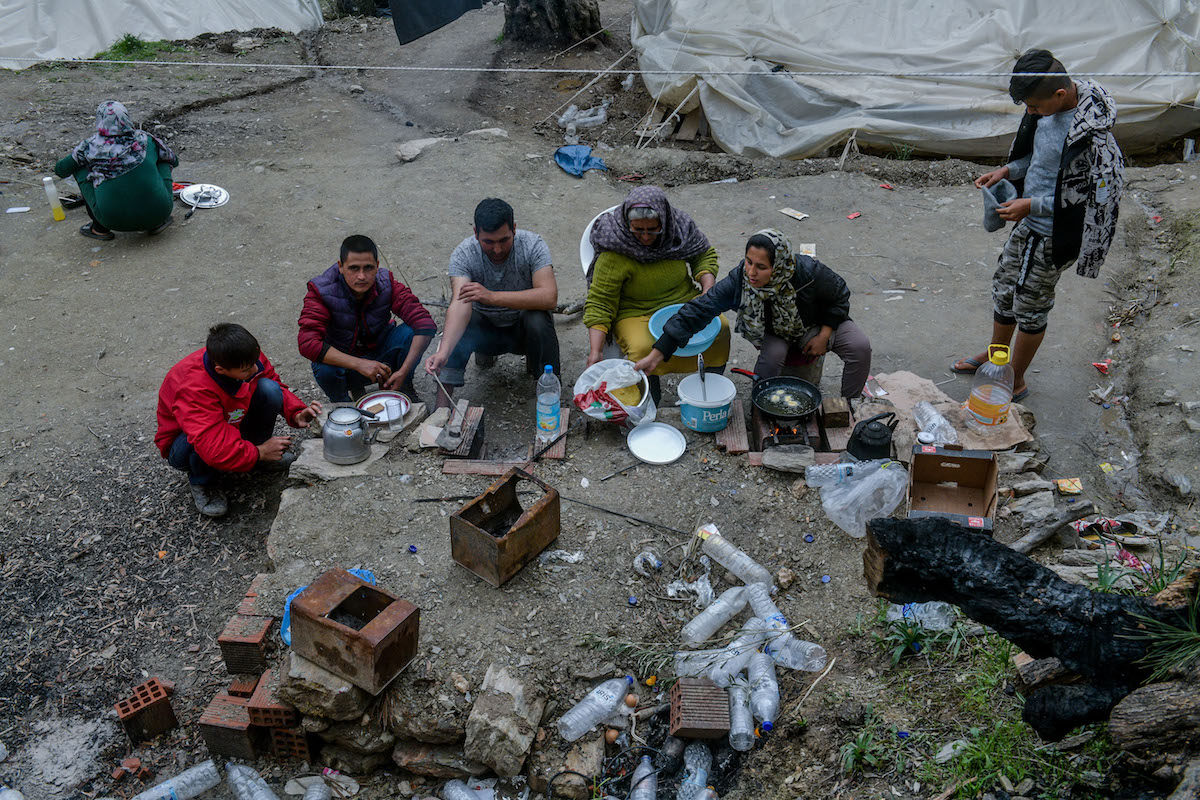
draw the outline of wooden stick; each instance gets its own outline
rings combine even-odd
[[[1064,507],[1044,520],[1023,537],[1010,545],[1011,549],[1022,554],[1027,554],[1050,538],[1063,526],[1096,512],[1094,504],[1089,500],[1080,499],[1077,503]]]

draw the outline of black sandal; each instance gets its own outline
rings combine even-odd
[[[88,223],[79,229],[80,234],[86,237],[102,241],[110,241],[115,239],[115,234],[110,231],[106,233],[102,233],[96,232],[93,228],[93,223]]]

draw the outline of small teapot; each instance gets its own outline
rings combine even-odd
[[[366,419],[370,414],[354,407],[341,407],[331,410],[322,430],[323,448],[323,456],[329,462],[340,465],[351,465],[366,460],[370,454],[370,446],[379,431],[373,431],[368,436]]]
[[[847,445],[847,451],[858,460],[870,460],[891,458],[893,433],[899,422],[894,412],[885,412],[858,423],[854,428]],[[883,422],[888,417],[893,418],[890,423]]]

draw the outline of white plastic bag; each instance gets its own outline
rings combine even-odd
[[[876,470],[863,476],[852,475],[838,483],[824,486],[821,490],[822,505],[826,516],[840,528],[855,538],[863,538],[866,534],[866,523],[873,518],[890,515],[904,498],[908,483],[908,473],[899,462],[889,461]]]
[[[605,359],[587,368],[578,378],[573,389],[573,397],[576,407],[593,419],[622,424],[628,429],[646,422],[653,421],[656,415],[656,406],[648,391],[643,387],[642,398],[636,406],[627,406],[612,396],[608,391],[635,385],[643,382],[645,375],[634,369],[633,362],[623,359]]]

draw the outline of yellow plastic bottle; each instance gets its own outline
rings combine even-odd
[[[1013,394],[1014,380],[1014,373],[1010,363],[1010,348],[1005,345],[993,345],[988,348],[989,360],[977,369],[971,391],[966,404],[971,424],[979,428],[986,429],[1002,424],[1007,420]]]
[[[57,190],[52,177],[47,176],[43,178],[43,186],[52,210],[52,216],[55,221],[61,221],[65,220],[65,212],[58,195]]]

